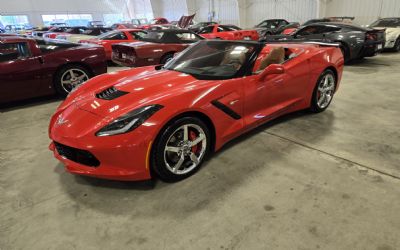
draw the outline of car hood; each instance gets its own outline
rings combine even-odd
[[[175,98],[185,91],[190,91],[201,85],[206,84],[208,81],[196,79],[190,75],[170,70],[155,70],[154,66],[126,70],[110,74],[106,74],[89,81],[76,91],[66,100],[66,105],[73,103],[81,109],[105,118],[117,117],[139,107],[147,105],[158,104],[162,105],[166,99]],[[111,87],[119,91],[127,92],[128,93],[110,100],[107,100],[101,97],[101,94],[109,91]]]

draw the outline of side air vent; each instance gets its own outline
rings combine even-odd
[[[112,100],[122,96],[129,93],[129,92],[122,91],[118,90],[113,86],[113,87],[108,88],[99,93],[96,94],[96,97],[100,99],[108,100]]]

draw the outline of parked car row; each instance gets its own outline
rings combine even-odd
[[[117,64],[130,67],[139,67],[143,66],[165,64],[172,59],[174,55],[186,49],[192,44],[205,39],[236,40],[251,40],[269,43],[327,43],[338,46],[342,52],[345,62],[355,59],[373,56],[384,49],[400,50],[400,18],[385,18],[378,20],[365,29],[350,23],[354,19],[350,17],[332,17],[321,20],[311,20],[300,26],[296,23],[280,19],[273,19],[265,20],[256,25],[257,29],[244,30],[234,25],[226,25],[210,22],[199,23],[187,29],[171,28],[166,18],[156,18],[148,27],[138,20],[138,24],[142,25],[141,29],[137,28],[111,30],[110,28],[98,27],[89,28],[84,26],[68,27],[64,25],[55,25],[51,28],[32,31],[32,38],[4,33],[0,34],[0,64],[2,64],[1,81],[5,82],[13,78],[18,78],[13,82],[24,82],[30,87],[29,82],[42,83],[32,88],[25,88],[13,96],[14,90],[9,86],[7,91],[2,91],[1,103],[48,94],[56,92],[64,96],[75,86],[92,76],[106,72],[106,61],[112,61]],[[62,80],[63,70],[67,69],[70,65],[77,66],[70,73],[71,83],[66,79]],[[295,29],[285,34],[277,34],[288,29]],[[62,87],[62,81],[66,84],[71,87]],[[96,66],[92,63],[96,60]]]

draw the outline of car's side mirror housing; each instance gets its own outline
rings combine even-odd
[[[279,64],[271,64],[268,66],[260,73],[259,78],[260,81],[264,80],[266,76],[274,74],[283,74],[285,71],[285,69],[283,65]]]

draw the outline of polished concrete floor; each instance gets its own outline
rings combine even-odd
[[[400,54],[384,53],[384,54],[346,66],[341,87],[329,109],[324,113],[313,115],[303,112],[290,115],[268,124],[228,144],[208,162],[196,175],[179,183],[169,184],[157,181],[153,185],[147,182],[133,183],[115,182],[74,176],[66,172],[48,149],[47,124],[60,100],[48,99],[0,110],[0,249],[97,249],[333,249],[363,249],[386,250],[400,249]]]

